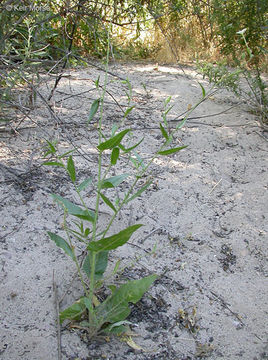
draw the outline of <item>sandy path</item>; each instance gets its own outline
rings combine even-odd
[[[215,95],[199,107],[177,137],[176,144],[188,145],[187,149],[173,156],[159,158],[151,165],[154,182],[142,197],[135,200],[130,208],[124,210],[115,226],[121,228],[136,222],[145,224],[132,241],[134,245],[126,245],[112,255],[112,263],[121,257],[126,268],[119,278],[137,278],[153,271],[162,276],[134,309],[129,321],[137,325],[132,328],[139,336],[134,341],[148,351],[136,352],[125,343],[115,338],[108,342],[102,339],[89,344],[84,335],[77,331],[62,330],[62,359],[196,359],[204,357],[211,359],[251,360],[268,358],[267,344],[267,229],[267,142],[253,115],[247,113],[242,105],[236,106],[227,112],[216,116],[206,116],[222,112],[237,104],[237,100],[230,94],[223,92]],[[1,246],[0,251],[1,280],[0,289],[1,306],[0,345],[0,358],[4,360],[57,360],[57,342],[53,285],[53,269],[58,287],[59,296],[63,295],[73,276],[74,266],[47,237],[46,230],[60,230],[61,214],[48,194],[54,192],[72,199],[73,191],[65,174],[57,170],[41,167],[41,150],[46,137],[58,139],[60,149],[71,148],[70,139],[85,152],[87,158],[75,156],[80,179],[96,174],[96,132],[92,124],[89,130],[84,127],[93,98],[97,97],[92,80],[96,80],[99,73],[93,68],[68,72],[70,76],[62,79],[55,95],[55,110],[64,125],[57,125],[48,112],[44,104],[38,102],[30,114],[36,123],[24,119],[17,133],[1,132],[0,173]],[[171,120],[197,102],[201,94],[196,75],[192,69],[185,69],[188,78],[175,67],[134,64],[111,65],[111,71],[123,77],[128,76],[133,88],[133,103],[136,107],[127,120],[127,125],[134,129],[133,138],[145,137],[144,142],[138,149],[145,162],[159,145],[160,133],[158,128],[164,99],[171,95],[174,107],[168,115]],[[109,129],[112,123],[120,120],[120,111],[109,96],[105,108],[104,128]],[[123,85],[117,81],[109,85],[108,90],[123,106],[127,101]],[[62,308],[83,293],[75,280],[62,303]],[[102,214],[103,222],[110,215]],[[48,91],[44,87],[40,89],[44,94]]]

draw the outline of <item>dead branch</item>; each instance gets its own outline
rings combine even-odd
[[[60,316],[59,307],[58,294],[57,283],[56,285],[54,270],[53,271],[53,286],[54,296],[56,315],[57,334],[58,356],[58,360],[60,360],[62,359],[61,346],[61,334],[60,321],[59,314]]]

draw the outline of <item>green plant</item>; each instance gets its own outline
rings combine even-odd
[[[58,155],[53,143],[47,142],[49,148],[46,155],[52,154],[54,159],[44,163],[46,165],[63,167],[68,173],[81,202],[81,206],[75,205],[67,199],[55,194],[52,195],[54,200],[64,208],[64,219],[63,224],[66,235],[66,239],[52,232],[48,232],[49,237],[75,262],[78,274],[84,289],[84,296],[68,308],[61,312],[60,317],[61,322],[67,319],[73,321],[80,321],[82,327],[86,328],[90,338],[100,332],[123,332],[125,318],[130,314],[129,302],[136,303],[157,277],[155,274],[139,280],[130,281],[117,288],[113,285],[109,286],[111,293],[101,304],[96,300],[95,293],[103,284],[103,277],[108,264],[108,253],[127,242],[135,231],[141,228],[141,224],[131,226],[111,236],[106,235],[123,205],[141,194],[150,184],[150,181],[136,193],[131,195],[134,185],[124,196],[123,200],[111,201],[104,193],[106,189],[116,189],[130,174],[122,174],[108,178],[109,170],[115,166],[120,154],[126,154],[131,150],[124,148],[121,142],[130,130],[126,129],[103,141],[103,135],[100,133],[98,149],[99,153],[98,176],[97,182],[94,187],[96,196],[95,211],[89,210],[82,195],[85,189],[92,184],[92,179],[87,179],[77,185],[76,171],[72,156],[68,156],[67,164],[62,159],[69,154]],[[104,231],[98,229],[100,199],[110,207],[113,213]],[[102,165],[103,152],[107,150],[112,150],[110,163],[104,173]],[[84,250],[88,253],[80,265],[77,253],[78,249],[75,243],[78,239]],[[68,223],[67,218],[70,215],[76,219],[71,227]],[[138,174],[134,181],[135,185],[140,177]]]
[[[267,15],[268,5],[267,1],[263,0],[254,1],[250,0],[230,0],[226,1],[216,0],[212,0],[213,12],[212,18],[217,25],[215,29],[216,33],[218,36],[218,42],[222,53],[226,55],[231,55],[233,63],[236,64],[236,59],[240,58],[241,51],[245,49],[244,39],[236,36],[240,29],[247,28],[246,40],[254,55],[254,61],[256,64],[260,64],[263,58],[263,49],[267,44],[267,38],[265,34],[265,30],[267,26]]]
[[[224,63],[219,63],[215,65],[210,63],[198,63],[197,66],[200,71],[203,75],[203,77],[207,77],[210,83],[212,83],[218,87],[224,88],[235,93],[240,98],[246,102],[252,111],[258,115],[262,126],[266,127],[268,116],[268,112],[267,108],[268,104],[267,89],[266,83],[262,80],[260,70],[257,62],[254,61],[255,55],[249,46],[245,36],[246,28],[237,33],[242,39],[244,43],[244,50],[236,60],[237,67],[232,70]],[[249,67],[253,63],[252,68]]]
[[[262,126],[268,123],[268,109],[267,84],[262,80],[259,66],[257,61],[254,60],[255,56],[247,41],[245,36],[246,28],[236,33],[242,37],[246,50],[246,52],[242,53],[242,62],[243,74],[250,90],[247,93],[249,99],[252,104],[253,102],[253,108],[260,116],[260,121]],[[253,72],[249,71],[247,64],[253,62]],[[246,53],[247,53],[249,60],[246,60]],[[263,49],[261,53],[264,53]]]
[[[210,83],[212,83],[221,88],[225,88],[230,91],[234,92],[238,96],[240,91],[239,88],[240,74],[243,73],[241,69],[232,70],[225,64],[227,63],[218,62],[214,64],[206,62],[197,62],[197,66],[198,70],[202,73],[203,77],[207,77]]]
[[[53,199],[64,208],[63,226],[65,233],[65,238],[53,232],[48,232],[49,236],[74,262],[85,293],[80,299],[60,313],[60,321],[68,320],[80,322],[80,326],[87,330],[90,338],[101,333],[121,333],[126,330],[125,323],[126,319],[130,313],[129,303],[137,303],[158,276],[154,274],[138,280],[129,281],[118,287],[113,284],[108,285],[110,293],[102,303],[96,296],[96,292],[107,282],[104,277],[108,264],[109,252],[127,243],[130,238],[143,224],[136,224],[128,227],[112,235],[108,233],[121,209],[143,193],[151,185],[152,181],[148,169],[156,157],[165,156],[179,152],[187,146],[170,147],[176,132],[182,127],[190,113],[206,98],[205,91],[202,87],[203,98],[188,113],[175,129],[169,129],[167,125],[167,114],[170,109],[170,97],[165,102],[163,121],[159,125],[163,140],[158,149],[146,163],[135,150],[144,141],[143,137],[136,143],[127,147],[125,143],[128,137],[131,141],[131,129],[127,128],[122,130],[117,125],[113,125],[109,136],[105,135],[102,122],[103,116],[103,104],[106,91],[107,75],[99,98],[92,103],[89,116],[89,122],[99,114],[98,127],[98,143],[96,147],[98,151],[98,159],[96,179],[89,178],[79,183],[71,150],[60,155],[53,142],[47,141],[47,150],[44,157],[51,157],[43,164],[62,168],[68,173],[81,205],[76,205],[67,199],[56,194],[52,194]],[[112,213],[104,228],[100,228],[99,219],[101,200],[111,209]],[[125,161],[133,167],[132,173],[120,173],[110,177],[110,171],[115,171],[120,161]],[[88,209],[83,191],[90,186],[95,198],[95,210]],[[127,191],[117,194],[118,186],[129,179]],[[81,253],[85,255],[81,264],[78,257]],[[110,153],[109,162],[105,163],[106,153]],[[127,80],[128,94],[131,94],[130,84]],[[131,111],[133,107],[129,107],[124,116]],[[113,192],[113,195],[108,195],[106,189]],[[69,216],[73,218],[72,225],[69,221]],[[99,78],[95,83],[99,89]],[[118,263],[113,271],[113,274],[117,271]],[[124,126],[124,120],[120,124]]]

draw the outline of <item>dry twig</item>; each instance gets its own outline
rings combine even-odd
[[[53,269],[53,288],[55,304],[56,316],[57,332],[57,336],[58,354],[58,360],[60,360],[62,359],[61,348],[61,331],[60,327],[59,310],[58,291],[57,286],[55,280],[55,274]]]

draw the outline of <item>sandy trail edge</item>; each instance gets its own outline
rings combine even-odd
[[[238,105],[226,114],[189,121],[177,136],[177,144],[188,144],[188,149],[173,156],[157,159],[152,167],[155,182],[141,198],[134,201],[131,209],[125,209],[115,227],[122,229],[129,223],[141,222],[145,225],[132,241],[142,249],[127,244],[111,256],[114,264],[119,257],[128,268],[119,279],[140,277],[148,272],[165,273],[134,310],[129,320],[138,326],[132,327],[139,336],[135,341],[148,351],[136,352],[118,339],[88,343],[82,333],[62,330],[62,359],[198,359],[206,356],[211,359],[263,359],[267,358],[267,204],[267,144],[255,118]],[[68,259],[47,239],[46,230],[60,231],[61,215],[48,194],[53,191],[72,199],[73,191],[64,173],[41,167],[33,168],[42,162],[40,153],[45,134],[59,141],[60,148],[70,148],[65,130],[74,142],[90,155],[87,161],[79,156],[75,158],[80,179],[96,174],[95,150],[96,132],[84,129],[91,102],[98,95],[93,91],[78,97],[67,97],[93,88],[93,82],[100,74],[93,68],[69,71],[70,77],[62,80],[56,94],[56,111],[64,123],[65,131],[53,123],[43,104],[38,103],[32,114],[39,126],[26,128],[32,124],[25,121],[19,135],[0,133],[2,143],[0,158],[1,163],[18,171],[15,176],[1,167],[0,199],[2,231],[0,236],[1,248],[0,253],[1,275],[0,296],[1,300],[0,357],[4,360],[57,360],[57,343],[52,275],[54,269],[60,297],[72,279],[74,268]],[[146,137],[138,151],[147,160],[159,142],[160,134],[158,128],[164,99],[171,95],[173,107],[169,118],[176,116],[200,98],[200,88],[197,83],[198,75],[191,69],[186,69],[189,78],[184,77],[176,67],[161,66],[157,68],[149,64],[114,64],[110,70],[124,77],[128,76],[133,88],[133,102],[137,108],[129,115],[128,126],[135,128],[134,138]],[[238,102],[231,94],[222,92],[201,105],[192,115],[197,117],[221,112]],[[113,121],[118,121],[119,109],[107,102],[104,122],[108,129]],[[115,82],[108,88],[120,103],[126,104],[127,100],[121,83]],[[64,299],[63,307],[83,293],[75,281],[70,289],[74,292]],[[126,165],[122,164],[117,171],[126,172]],[[142,240],[154,230],[158,230],[144,241]],[[144,252],[155,249],[153,255]],[[18,178],[17,173],[26,175]],[[103,222],[107,215],[103,214]]]

